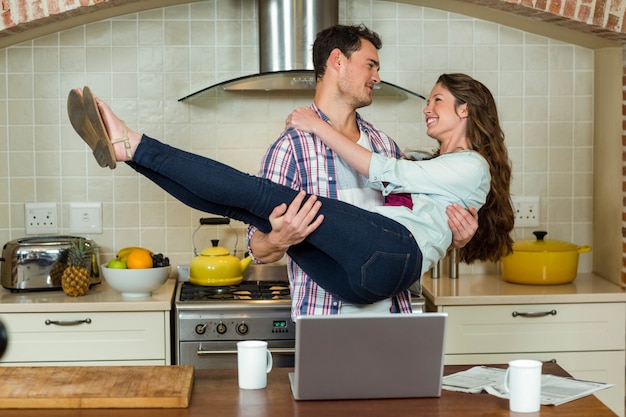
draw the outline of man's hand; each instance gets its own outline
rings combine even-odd
[[[446,213],[448,216],[448,223],[453,235],[452,248],[462,248],[472,239],[478,228],[478,211],[474,208],[470,206],[467,210],[456,204],[446,207]]]
[[[271,237],[270,241],[276,246],[286,250],[291,246],[301,242],[311,233],[319,227],[323,220],[323,215],[317,215],[322,203],[318,201],[316,196],[312,195],[303,203],[306,193],[301,191],[288,206],[285,204],[281,204],[274,209],[269,218],[272,228]]]
[[[251,236],[250,245],[255,258],[261,262],[273,262],[281,259],[290,246],[300,243],[311,233],[317,229],[322,222],[324,217],[318,214],[321,203],[313,194],[305,202],[306,192],[300,192],[289,205],[282,204],[273,209],[269,219],[273,229],[268,234],[257,231]]]

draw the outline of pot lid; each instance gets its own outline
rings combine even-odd
[[[554,240],[544,240],[544,238],[548,233],[544,231],[535,231],[532,233],[536,236],[536,240],[528,240],[516,242],[513,245],[513,251],[524,252],[554,252],[575,251],[579,249],[579,246],[571,243]]]
[[[214,246],[212,247],[208,247],[202,250],[201,253],[202,256],[225,256],[230,255],[230,253],[226,248],[218,246]]]
[[[201,251],[200,255],[203,256],[226,256],[230,255],[230,251],[227,249],[223,247],[219,246],[219,240],[217,239],[213,239],[211,240],[212,246],[210,247],[205,248]]]

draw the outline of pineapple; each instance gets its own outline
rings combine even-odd
[[[80,238],[76,240],[72,240],[71,246],[67,252],[67,261],[68,267],[64,270],[62,278],[62,290],[69,296],[81,296],[86,294],[90,285],[90,271],[87,267],[87,260],[91,259],[91,255],[93,251],[92,247],[86,243],[84,238]]]

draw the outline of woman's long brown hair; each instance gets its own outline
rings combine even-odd
[[[489,165],[491,177],[491,187],[484,205],[479,211],[478,230],[468,244],[460,250],[460,260],[467,263],[471,263],[477,260],[497,262],[502,256],[509,254],[512,250],[513,240],[510,234],[514,226],[514,214],[510,196],[511,166],[504,140],[504,134],[500,126],[496,104],[491,92],[480,82],[466,74],[442,74],[436,82],[447,89],[455,97],[457,105],[467,104],[468,115],[467,134],[471,147],[485,158]]]

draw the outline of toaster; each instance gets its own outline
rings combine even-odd
[[[71,246],[72,242],[81,238],[76,236],[40,236],[22,238],[10,241],[4,245],[0,262],[0,284],[13,292],[51,290],[62,290],[61,283],[63,271],[66,267],[67,251]],[[93,241],[85,239],[85,244],[94,248],[91,257],[85,261],[90,274],[90,286],[101,283],[98,258],[98,249]]]

